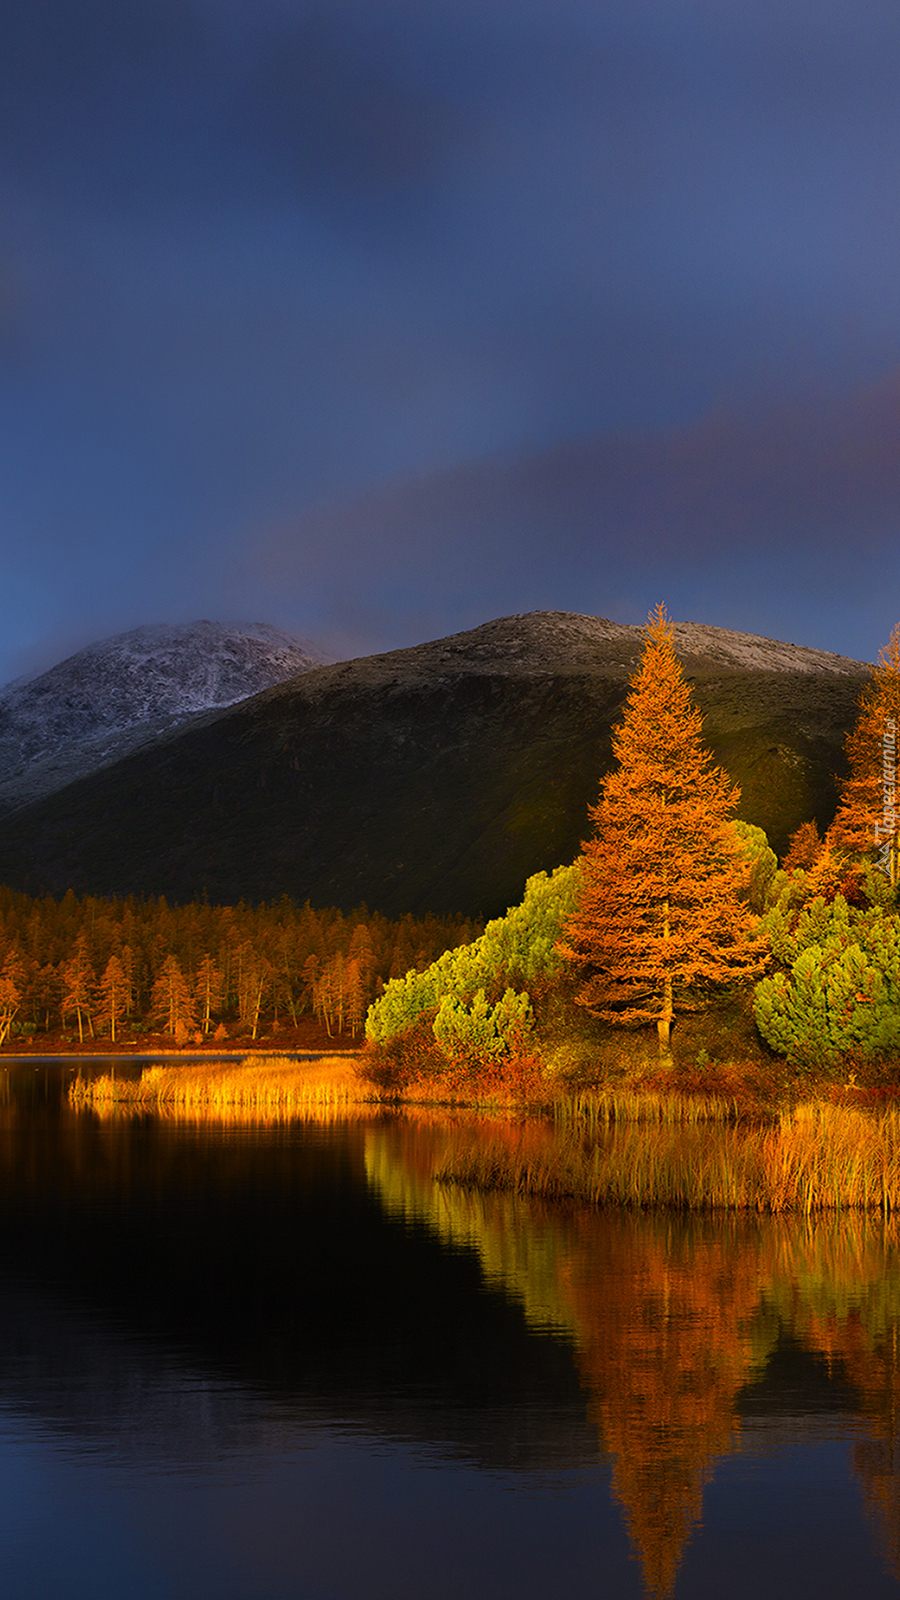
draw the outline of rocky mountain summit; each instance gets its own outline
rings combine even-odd
[[[446,673],[477,674],[485,670],[504,676],[552,673],[596,675],[601,672],[627,680],[632,676],[646,641],[644,626],[619,624],[603,618],[565,612],[533,612],[494,620],[468,631],[409,648],[338,663],[305,685],[309,693],[318,694],[330,682],[351,680],[367,684],[436,680]],[[871,672],[869,665],[826,651],[701,624],[674,623],[674,647],[689,676],[707,676],[718,671],[837,676],[857,679]]]
[[[0,813],[33,802],[211,709],[225,708],[297,674],[320,666],[325,658],[312,646],[267,624],[221,624],[201,620],[193,624],[145,626],[90,645],[37,677],[16,680],[0,690]]]
[[[163,893],[180,901],[202,895],[224,903],[290,897],[348,909],[362,902],[393,915],[428,910],[496,915],[520,898],[526,876],[572,859],[589,827],[587,810],[612,759],[610,735],[644,642],[644,629],[575,614],[551,612],[509,617],[421,646],[314,668],[226,709],[210,711],[0,823],[0,880],[33,892]],[[791,831],[812,816],[825,826],[833,813],[845,739],[871,666],[825,652],[700,625],[676,624],[675,639],[705,718],[705,736],[717,759],[742,788],[740,815],[764,828],[781,851]]]

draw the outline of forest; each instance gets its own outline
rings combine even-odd
[[[266,906],[171,905],[164,899],[78,897],[71,891],[58,901],[0,889],[0,1044],[22,1043],[36,1036],[68,1045],[103,1039],[113,1046],[156,1033],[179,1045],[277,1035],[282,1046],[305,1024],[309,1043],[343,1034],[349,1044],[361,1031],[367,1008],[388,982],[412,968],[425,967],[447,948],[475,938],[482,928],[465,918],[407,917],[392,921],[363,907],[349,913],[298,906],[287,899]]]

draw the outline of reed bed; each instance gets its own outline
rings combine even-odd
[[[584,1092],[563,1097],[553,1103],[554,1121],[562,1127],[583,1126],[593,1131],[621,1123],[652,1123],[681,1126],[710,1123],[721,1124],[738,1121],[742,1110],[735,1098],[712,1094],[698,1093],[683,1094],[635,1088],[615,1087]]]
[[[772,1127],[740,1128],[726,1124],[624,1123],[590,1138],[570,1126],[541,1148],[492,1139],[445,1155],[435,1173],[436,1181],[487,1190],[500,1189],[547,1199],[573,1199],[595,1204],[650,1208],[809,1213],[822,1210],[859,1209],[891,1212],[900,1207],[900,1113],[893,1110],[879,1115],[814,1101],[782,1115]]]
[[[359,1073],[356,1059],[337,1055],[307,1064],[284,1057],[250,1057],[239,1063],[214,1063],[155,1065],[144,1069],[138,1079],[111,1075],[75,1080],[68,1095],[73,1106],[106,1115],[152,1112],[172,1117],[229,1121],[279,1121],[305,1115],[339,1115],[377,1100],[377,1092]]]

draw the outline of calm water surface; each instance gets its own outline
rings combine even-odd
[[[436,1155],[472,1125],[389,1117],[264,1129],[71,1114],[66,1101],[67,1069],[26,1065],[0,1071],[0,1540],[3,1592],[22,1600],[68,1595],[140,1600],[529,1600],[638,1597],[894,1597],[900,1596],[900,1253],[894,1229],[856,1222],[795,1225],[637,1217],[548,1208],[439,1188],[430,1179]]]

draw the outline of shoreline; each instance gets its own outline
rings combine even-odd
[[[275,1047],[267,1048],[258,1047],[233,1051],[214,1051],[158,1050],[143,1052],[123,1052],[104,1050],[84,1051],[30,1052],[0,1053],[0,1066],[11,1063],[48,1063],[60,1061],[105,1062],[117,1061],[130,1062],[181,1061],[185,1064],[203,1062],[243,1062],[256,1055],[264,1059],[275,1057],[292,1061],[318,1060],[327,1057],[355,1058],[362,1052],[357,1048],[292,1050]]]
[[[431,1173],[436,1182],[480,1192],[505,1191],[524,1198],[643,1209],[764,1213],[860,1210],[900,1214],[900,1108],[864,1109],[814,1097],[750,1125],[738,1119],[736,1105],[718,1097],[621,1091],[594,1094],[542,1106],[479,1104],[458,1097],[454,1105],[425,1104],[419,1097],[387,1096],[360,1071],[355,1051],[302,1059],[281,1056],[258,1060],[155,1060],[137,1076],[116,1077],[115,1072],[72,1079],[67,1094],[73,1106],[104,1117],[150,1113],[163,1117],[229,1123],[284,1121],[310,1116],[325,1120],[390,1112],[456,1121],[463,1110],[476,1118],[446,1143]]]

